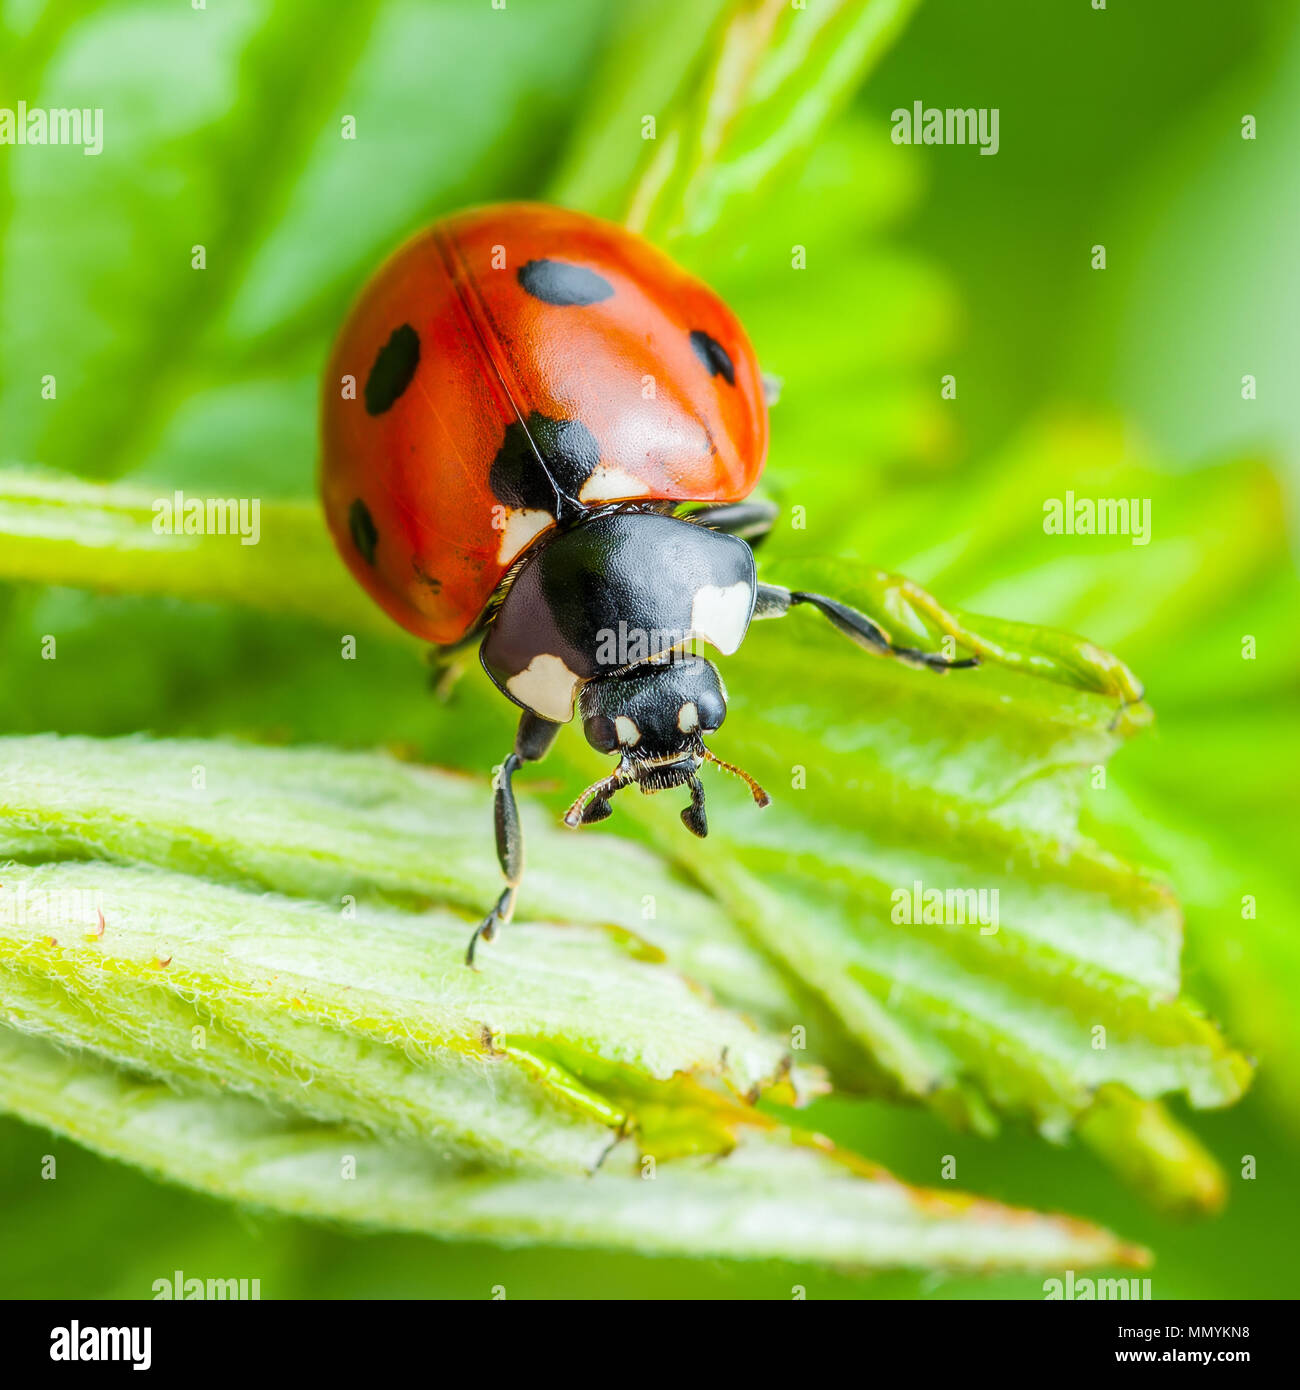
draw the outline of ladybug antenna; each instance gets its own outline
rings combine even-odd
[[[748,786],[756,804],[762,809],[771,803],[771,797],[752,776],[742,769],[717,757],[708,747],[700,743],[704,757],[724,770],[742,779]]]

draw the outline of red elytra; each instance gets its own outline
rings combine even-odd
[[[454,644],[472,629],[513,562],[538,536],[587,509],[630,500],[732,502],[748,496],[762,471],[769,425],[758,362],[740,322],[714,293],[639,236],[591,216],[544,205],[508,204],[461,212],[434,225],[401,247],[364,288],[335,345],[325,379],[321,488],[328,524],[341,554],[370,595],[404,628],[435,644]]]

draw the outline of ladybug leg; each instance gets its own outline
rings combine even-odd
[[[940,671],[975,668],[981,664],[978,656],[955,660],[915,648],[895,645],[883,629],[861,612],[832,598],[810,592],[789,590],[776,585],[759,584],[754,619],[785,616],[794,605],[809,604],[823,614],[839,632],[866,650],[894,658],[913,668]]]
[[[473,968],[475,951],[479,939],[492,942],[500,926],[508,925],[512,917],[524,867],[522,831],[512,783],[513,774],[525,763],[538,761],[548,752],[561,726],[526,710],[520,720],[514,749],[503,762],[496,783],[494,807],[494,825],[498,859],[506,885],[496,904],[474,931],[467,948],[466,964]]]
[[[707,817],[705,809],[705,790],[698,776],[692,776],[689,783],[691,798],[690,804],[681,811],[680,816],[683,823],[691,833],[700,838],[706,838],[708,833]]]
[[[568,809],[563,818],[565,826],[572,828],[601,821],[612,815],[613,811],[609,798],[615,793],[630,784],[634,780],[630,773],[617,772],[587,788]]]
[[[481,640],[481,631],[476,628],[462,640],[454,644],[430,647],[427,658],[430,669],[429,684],[436,698],[441,702],[446,702],[472,660],[472,653]]]
[[[707,507],[687,515],[685,519],[708,528],[734,535],[755,545],[765,538],[772,528],[778,513],[777,505],[757,499],[739,502]]]

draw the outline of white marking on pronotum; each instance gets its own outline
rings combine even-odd
[[[742,580],[726,587],[703,585],[694,596],[691,615],[691,634],[709,642],[725,655],[733,654],[739,647],[747,629],[754,601],[754,592],[748,581]]]
[[[677,723],[680,733],[690,733],[697,729],[700,723],[696,702],[688,701],[680,708]]]
[[[579,493],[580,500],[586,503],[623,500],[644,495],[645,483],[620,469],[600,463],[587,479]]]
[[[630,717],[620,715],[615,718],[615,727],[619,743],[626,746],[635,746],[640,740],[641,735],[638,726]]]
[[[556,518],[549,512],[539,509],[510,509],[506,514],[498,551],[498,562],[504,564],[510,564],[536,536],[553,524]]]
[[[506,687],[510,694],[536,713],[558,722],[566,722],[572,717],[573,703],[582,679],[571,671],[562,659],[552,654],[537,654],[530,662],[526,669],[506,679]]]

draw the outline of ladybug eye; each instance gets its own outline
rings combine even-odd
[[[712,692],[705,692],[696,701],[701,732],[715,732],[725,720],[726,706],[721,697]]]
[[[591,746],[602,753],[613,752],[618,745],[617,731],[613,721],[604,715],[595,715],[584,722],[584,733]]]

